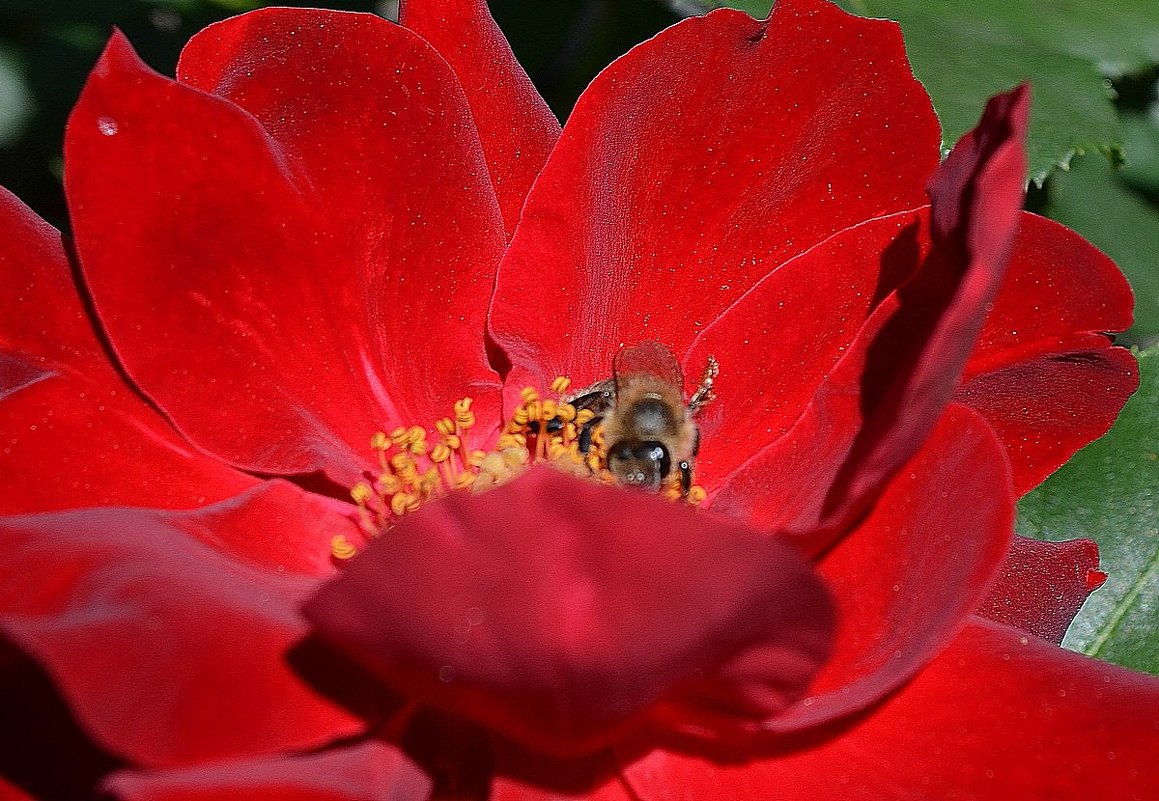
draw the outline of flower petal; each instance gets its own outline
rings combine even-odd
[[[233,799],[245,801],[425,801],[430,797],[431,780],[395,747],[381,742],[369,742],[311,753],[239,760],[158,772],[122,772],[114,775],[106,784],[106,789],[115,797],[124,801],[213,801]]]
[[[0,295],[0,428],[6,435],[0,454],[0,513],[23,513],[83,506],[142,504],[165,508],[189,508],[228,497],[254,484],[250,478],[194,450],[174,433],[166,421],[128,386],[107,360],[77,293],[59,233],[8,192],[0,188],[0,285],[6,288]]]
[[[173,766],[284,749],[311,747],[360,730],[362,724],[314,693],[293,674],[285,662],[288,649],[305,634],[305,623],[295,611],[318,581],[296,571],[300,565],[288,564],[286,570],[265,569],[231,558],[202,543],[225,537],[235,542],[244,535],[271,543],[309,540],[307,532],[344,527],[348,523],[321,506],[295,522],[281,506],[302,492],[280,481],[225,503],[188,513],[138,509],[91,509],[1,519],[0,532],[8,577],[0,588],[0,630],[45,668],[73,708],[81,725],[103,746],[144,766]]]
[[[784,542],[649,495],[601,485],[542,468],[481,496],[454,495],[427,505],[367,549],[309,603],[305,612],[324,636],[402,692],[477,721],[543,752],[565,754],[595,750],[649,714],[667,725],[693,727],[712,735],[754,729],[798,696],[826,653],[831,620],[825,592],[806,565]]]
[[[504,234],[466,102],[449,68],[416,35],[371,16],[271,9],[221,24],[200,35],[185,68],[216,55],[223,64],[216,90],[244,99],[248,109],[156,75],[139,61],[118,33],[98,62],[71,118],[66,142],[67,186],[80,258],[99,315],[130,376],[194,442],[230,462],[265,473],[301,473],[320,469],[347,486],[375,461],[368,442],[376,429],[439,419],[464,393],[478,397],[480,417],[494,413],[498,402],[479,329]],[[211,43],[221,40],[223,51],[205,54]]]
[[[908,680],[943,648],[985,595],[1006,554],[1013,533],[1014,499],[1002,446],[984,420],[970,409],[954,404],[949,407],[921,450],[890,482],[865,521],[824,554],[817,567],[837,601],[838,624],[832,654],[813,681],[809,693],[770,724],[769,729],[780,731],[804,729],[867,707]]]
[[[483,147],[508,236],[513,233],[528,192],[560,135],[560,125],[514,56],[508,43],[491,16],[485,0],[404,0],[400,5],[400,23],[429,42],[453,68],[466,94]]]
[[[698,757],[655,750],[625,768],[626,779],[641,801],[744,799],[776,801],[816,801],[889,798],[969,798],[978,801],[1007,801],[1018,798],[1048,798],[1064,801],[1153,798],[1159,791],[1159,775],[1153,755],[1159,705],[1159,680],[1072,653],[1002,625],[977,619],[955,639],[953,646],[894,697],[855,724],[788,739],[764,755],[734,756],[734,764],[717,764]]]
[[[1024,86],[991,100],[978,127],[964,138],[931,180],[931,245],[914,274],[878,306],[790,432],[758,452],[725,479],[712,507],[772,529],[797,534],[803,548],[819,553],[864,512],[889,477],[918,449],[951,397],[987,310],[999,287],[1020,214],[1025,157],[1023,142],[1028,106],[1028,91]]]
[[[1090,540],[1074,540],[1062,542],[1039,541],[1018,536],[995,583],[976,612],[980,616],[1021,629],[1056,643],[1060,643],[1067,629],[1087,597],[1105,581],[1107,575],[1100,570],[1098,546]]]
[[[623,344],[659,339],[681,357],[698,331],[766,274],[836,231],[869,218],[921,205],[922,185],[937,163],[938,127],[926,94],[911,74],[898,28],[893,23],[852,17],[822,0],[781,0],[766,23],[727,9],[684,21],[640,45],[606,69],[582,95],[527,202],[522,219],[500,271],[490,317],[491,332],[515,365],[510,385],[516,392],[525,382],[545,386],[555,375],[568,374],[579,386],[609,377],[613,356]],[[543,319],[552,320],[554,336],[543,336]]]
[[[1019,496],[1026,493],[1083,446],[1106,432],[1139,382],[1135,359],[1124,348],[1113,348],[1105,333],[1125,330],[1131,323],[1132,293],[1123,275],[1109,259],[1076,234],[1050,220],[1024,212],[1005,281],[982,330],[977,347],[967,363],[956,397],[984,414],[1007,443]]]

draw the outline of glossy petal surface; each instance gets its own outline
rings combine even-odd
[[[866,519],[823,556],[816,566],[837,602],[837,629],[832,655],[815,678],[807,696],[773,721],[770,728],[781,731],[803,729],[869,706],[915,675],[945,646],[986,593],[1007,552],[1013,531],[1013,496],[1002,447],[984,421],[968,409],[952,404],[921,450],[892,479]]]
[[[887,479],[915,452],[934,425],[955,388],[960,371],[974,345],[987,306],[997,293],[1017,228],[1025,161],[1023,144],[1028,100],[1025,87],[992,99],[977,129],[966,136],[930,181],[929,250],[922,254],[907,231],[886,252],[898,255],[899,263],[885,265],[884,276],[905,275],[907,265],[916,271],[878,305],[789,432],[759,450],[724,480],[712,508],[799,536],[803,548],[818,553],[865,510]]]
[[[859,722],[806,738],[787,738],[758,761],[728,766],[656,749],[626,767],[626,779],[642,801],[712,801],[741,798],[756,801],[872,801],[879,799],[969,798],[978,801],[1005,801],[1016,798],[1047,798],[1072,801],[1093,799],[1147,799],[1159,792],[1159,773],[1152,754],[1159,718],[1159,680],[1069,652],[1007,626],[975,619],[942,655],[893,698]]]
[[[622,345],[648,339],[661,340],[680,357],[701,328],[778,265],[851,224],[922,204],[924,182],[937,163],[937,125],[925,93],[910,73],[898,29],[891,23],[853,18],[819,0],[779,1],[768,23],[727,9],[682,22],[642,44],[602,72],[581,97],[525,206],[524,215],[501,268],[489,324],[515,366],[509,385],[516,392],[524,383],[547,384],[556,374],[570,375],[578,387],[607,377],[613,357]],[[551,319],[556,336],[542,337],[541,319]],[[817,70],[814,64],[842,63],[842,70]]]
[[[145,504],[163,508],[189,508],[225,498],[253,485],[253,480],[202,454],[180,439],[161,416],[146,404],[108,363],[77,293],[59,233],[6,191],[0,188],[0,335],[0,431],[5,432],[0,453],[0,513],[24,513],[82,506]]]
[[[561,133],[559,124],[523,69],[516,60],[507,41],[492,19],[485,0],[405,0],[400,5],[400,23],[429,42],[452,67],[466,94],[483,147],[508,236],[513,232],[527,194]]]
[[[431,780],[394,747],[384,743],[370,742],[308,754],[233,761],[159,772],[124,772],[114,775],[105,786],[115,797],[124,801],[227,801],[232,798],[241,801],[425,801],[430,797]]]
[[[1087,597],[1105,581],[1107,575],[1099,570],[1099,555],[1097,545],[1089,540],[1074,540],[1063,542],[1050,542],[1016,537],[997,580],[976,612],[980,616],[1021,629],[1058,644]]]
[[[183,512],[114,508],[4,518],[0,531],[9,577],[0,588],[0,630],[46,668],[76,713],[80,722],[101,744],[143,766],[173,766],[289,748],[306,748],[358,731],[363,724],[315,694],[294,675],[285,661],[288,649],[304,635],[306,626],[295,610],[317,583],[291,565],[284,571],[244,563],[204,543],[249,536],[271,548],[279,535],[304,543],[350,525],[315,501],[313,515],[292,519],[284,515],[283,503],[306,512],[298,489],[279,482],[201,511]],[[277,524],[278,530],[263,530],[261,523]]]
[[[157,76],[140,63],[122,37],[115,36],[91,77],[70,121],[65,153],[70,163],[67,185],[80,259],[102,320],[131,377],[160,405],[184,434],[227,461],[264,473],[322,470],[348,486],[371,460],[369,439],[374,430],[443,417],[456,397],[471,394],[484,420],[496,401],[478,330],[503,239],[502,226],[465,99],[449,68],[416,36],[373,16],[281,10],[242,17],[201,34],[182,66],[187,75],[242,105]],[[475,327],[466,322],[459,305],[475,314]],[[435,223],[457,233],[443,237],[431,228]],[[447,336],[421,335],[432,328]]]
[[[1131,288],[1112,262],[1079,236],[1054,222],[1025,212],[1009,265],[1008,277],[981,332],[979,342],[964,371],[957,398],[982,412],[1007,443],[1019,496],[1035,486],[1085,444],[1105,433],[1138,383],[1138,370],[1133,357],[1124,348],[1112,348],[1105,332],[1123,331],[1131,325]]]
[[[483,723],[538,750],[565,754],[595,750],[649,714],[679,728],[724,735],[753,729],[797,698],[826,654],[831,621],[827,596],[806,565],[784,542],[649,495],[603,486],[542,468],[481,496],[453,495],[425,506],[367,549],[309,603],[305,612],[321,633],[401,691]]]

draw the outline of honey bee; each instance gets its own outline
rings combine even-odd
[[[658,492],[676,468],[678,472],[681,495],[687,495],[692,486],[693,464],[699,448],[699,429],[693,419],[697,412],[715,398],[712,387],[719,370],[716,360],[710,355],[696,391],[686,403],[684,399],[682,370],[674,354],[660,342],[648,341],[620,351],[614,359],[612,378],[601,381],[565,399],[578,409],[590,409],[596,416],[582,427],[579,437],[580,453],[589,453],[595,428],[602,428],[609,470],[619,483]]]

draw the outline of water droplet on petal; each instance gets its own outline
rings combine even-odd
[[[118,123],[112,118],[105,116],[101,116],[97,122],[98,130],[104,135],[109,136],[113,136],[117,134],[119,130]]]

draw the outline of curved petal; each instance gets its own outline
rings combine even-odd
[[[898,28],[893,23],[852,17],[822,0],[781,0],[766,23],[727,9],[684,21],[640,45],[606,69],[582,95],[525,206],[523,217],[501,266],[490,318],[491,331],[514,365],[510,386],[545,385],[556,375],[567,374],[580,386],[608,377],[613,356],[622,345],[653,338],[682,356],[699,330],[761,278],[788,259],[849,225],[923,203],[922,184],[937,165],[938,126],[927,96],[911,74]],[[818,65],[842,63],[840,71]]]
[[[626,779],[641,801],[752,799],[756,801],[840,801],[885,798],[969,798],[978,801],[1007,801],[1019,798],[1048,798],[1064,801],[1153,798],[1159,791],[1159,772],[1153,755],[1159,703],[1159,680],[1081,656],[999,624],[975,619],[945,653],[900,692],[855,725],[830,729],[811,738],[788,738],[778,751],[751,755],[751,761],[724,765],[656,749],[625,768]]]
[[[837,628],[832,654],[814,679],[807,696],[782,713],[768,728],[778,731],[801,730],[870,706],[914,675],[944,647],[985,595],[1007,552],[1014,529],[1014,499],[1002,446],[984,420],[963,406],[951,405],[919,453],[893,478],[867,518],[823,556],[816,566],[837,602]]]
[[[190,508],[223,499],[254,485],[254,480],[194,450],[174,433],[166,421],[134,392],[108,362],[77,293],[59,233],[8,192],[0,188],[0,286],[6,288],[0,294],[0,429],[6,433],[0,455],[0,514],[26,513],[82,506],[141,504],[164,508]]]
[[[797,536],[803,549],[819,553],[863,513],[886,481],[919,448],[950,399],[992,299],[998,290],[1017,228],[1026,158],[1023,142],[1028,112],[1028,90],[1021,87],[990,101],[977,128],[966,135],[930,180],[930,245],[915,273],[880,303],[789,433],[759,451],[724,480],[712,508]],[[808,477],[800,477],[801,465],[807,465]]]
[[[1102,332],[1120,332],[1131,325],[1132,294],[1128,283],[1112,261],[1076,234],[1052,221],[1024,212],[1005,281],[984,324],[977,347],[967,363],[956,397],[984,414],[1007,444],[1020,497],[1039,483],[1081,447],[1105,433],[1139,383],[1135,359],[1124,349],[1110,347],[1112,341]]]
[[[527,195],[560,135],[560,125],[514,56],[508,43],[491,16],[485,0],[404,0],[400,5],[400,23],[425,38],[453,68],[466,94],[482,143],[508,237],[514,230]]]
[[[101,57],[70,120],[66,141],[67,189],[81,263],[99,315],[128,373],[192,441],[236,465],[271,474],[322,470],[348,486],[374,461],[369,438],[377,429],[439,419],[461,395],[478,395],[480,417],[498,407],[479,329],[504,233],[465,101],[449,69],[417,36],[370,16],[272,10],[216,26],[199,37],[193,51],[201,54],[217,36],[225,41],[219,91],[244,99],[250,110],[159,76],[145,68],[118,33]],[[228,47],[235,38],[246,46],[235,53]]]
[[[542,468],[478,497],[459,494],[428,504],[358,556],[339,578],[325,586],[305,609],[320,633],[402,692],[477,721],[544,753],[571,754],[595,750],[649,715],[665,724],[713,736],[753,730],[799,695],[826,654],[831,620],[826,594],[805,563],[783,542],[644,493],[634,493]]]
[[[1089,540],[1074,540],[1062,542],[1045,542],[1017,536],[995,583],[975,613],[982,617],[1021,629],[1056,643],[1061,643],[1067,629],[1088,596],[1106,580],[1106,574],[1099,570],[1099,554],[1097,545]]]
[[[188,513],[139,509],[97,509],[3,518],[0,527],[8,577],[0,587],[0,630],[45,668],[75,711],[79,722],[100,744],[142,766],[172,766],[316,745],[359,731],[363,725],[304,686],[285,663],[288,649],[305,634],[306,626],[295,609],[318,583],[289,564],[283,572],[237,561],[202,543],[222,538],[309,539],[293,530],[281,504],[302,491],[281,482],[252,491],[230,502]],[[345,529],[347,521],[320,508],[297,524],[304,529]]]
[[[777,441],[793,428],[849,350],[870,314],[901,279],[916,271],[929,248],[927,208],[877,218],[845,229],[773,271],[727,309],[695,339],[683,364],[686,380],[695,377],[711,355],[720,363],[720,373],[713,385],[715,399],[699,413],[700,449],[696,462],[696,479],[713,495],[727,477],[755,453]],[[827,458],[797,462],[794,471],[830,468]],[[782,487],[807,487],[810,481],[785,478]]]
[[[241,801],[425,801],[430,797],[431,780],[395,747],[381,742],[369,742],[311,753],[239,760],[154,772],[122,772],[114,775],[105,785],[107,791],[122,801],[227,801],[232,798]]]

